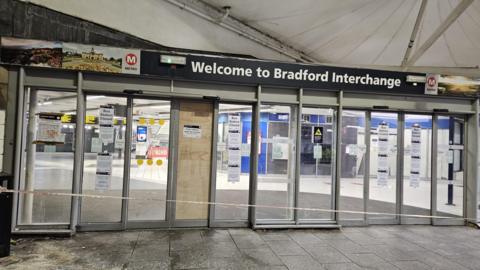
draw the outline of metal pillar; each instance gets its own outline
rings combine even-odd
[[[76,126],[75,132],[74,161],[74,172],[72,186],[72,193],[77,194],[81,194],[81,187],[83,171],[84,133],[85,111],[85,98],[82,91],[83,75],[81,72],[78,72],[77,77],[77,87]],[[79,197],[72,197],[71,208],[70,225],[70,229],[73,234],[76,232],[76,227],[78,224],[79,217],[80,199]]]
[[[452,161],[448,163],[448,189],[447,193],[448,199],[446,205],[454,205],[453,202],[453,191],[454,171],[454,164],[455,160],[452,157]],[[449,145],[453,145],[454,143],[455,126],[455,122],[454,117],[449,117]],[[453,152],[451,156],[454,157]],[[448,151],[452,151],[454,150],[450,150]]]
[[[26,162],[25,167],[26,167],[24,187],[24,191],[34,191],[35,171],[35,158],[36,146],[33,142],[35,137],[36,117],[37,101],[37,90],[33,89],[30,89],[29,94],[28,124],[27,129],[26,152]],[[33,200],[33,194],[23,194],[24,197],[22,213],[22,218],[21,223],[32,224]]]
[[[255,205],[256,203],[257,186],[258,174],[258,166],[259,140],[260,131],[259,127],[260,121],[261,97],[261,85],[258,85],[257,90],[257,102],[253,108],[252,117],[251,147],[250,164],[250,183],[249,188],[250,192],[249,201],[250,205]],[[255,229],[256,223],[256,207],[249,207],[249,222],[251,227]]]

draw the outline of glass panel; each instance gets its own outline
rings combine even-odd
[[[301,157],[299,201],[299,207],[325,209],[332,209],[332,193],[334,162],[334,139],[335,135],[334,130],[335,123],[334,114],[334,110],[330,109],[310,108],[302,108],[301,145]],[[299,218],[304,219],[332,219],[332,213],[319,211],[299,211]]]
[[[82,190],[84,194],[116,196],[122,196],[123,179],[124,169],[124,159],[125,131],[127,104],[126,98],[122,98],[102,96],[86,96],[86,108],[84,155],[83,186]],[[81,222],[119,222],[121,219],[121,199],[101,198],[90,198],[86,197],[82,199]],[[107,114],[104,109],[113,109],[113,121],[105,121],[109,123],[100,123],[100,113]],[[110,169],[110,174],[106,173]]]
[[[219,104],[218,127],[217,150],[216,196],[216,203],[241,204],[249,204],[249,199],[250,159],[251,139],[252,107],[247,105]],[[215,218],[226,220],[244,220],[248,219],[248,208],[244,207],[240,207],[215,205]]]
[[[397,183],[396,179],[397,155],[397,125],[398,115],[395,113],[384,113],[372,112],[371,117],[370,144],[370,166],[369,191],[368,212],[387,213],[392,214],[396,214],[396,187]],[[396,216],[388,215],[369,215],[368,219],[374,219],[385,218],[392,219]]]
[[[364,205],[363,201],[364,187],[365,155],[366,151],[365,138],[365,123],[366,119],[365,112],[361,111],[352,111],[344,110],[342,114],[342,125],[341,160],[341,171],[340,188],[339,209],[346,211],[364,211]],[[363,219],[363,214],[349,213],[339,213],[340,219]]]
[[[25,101],[26,107],[24,116],[26,133],[26,148],[23,157],[22,175],[20,182],[20,189],[28,191],[49,192],[63,192],[70,193],[72,188],[74,156],[74,146],[76,98],[76,93],[33,90],[26,92]],[[44,223],[69,223],[70,216],[71,198],[67,196],[57,196],[25,194],[20,196],[20,216],[19,220],[21,224]]]
[[[432,117],[427,115],[407,115],[405,117],[404,142],[404,163],[403,204],[403,214],[420,215],[430,215],[431,201],[431,151],[432,129]],[[407,218],[417,222],[422,220],[419,218]]]
[[[463,118],[442,116],[438,116],[438,126],[437,179],[437,207],[438,215],[447,216],[463,216],[463,182],[464,178],[463,163],[463,140],[464,142],[463,134],[464,122]]]
[[[260,153],[258,163],[258,178],[257,205],[288,207],[293,207],[294,195],[295,161],[296,115],[296,106],[262,105],[260,113],[260,119],[259,128],[261,136],[261,142]],[[293,210],[263,207],[260,207],[256,209],[257,219],[285,219],[289,220],[293,219]]]
[[[135,198],[140,198],[146,200],[130,200],[128,206],[128,220],[165,220],[167,184],[168,176],[168,163],[170,124],[170,102],[166,101],[137,99],[133,99],[133,114],[131,142],[130,189],[129,196]]]

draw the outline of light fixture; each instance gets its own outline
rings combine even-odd
[[[40,102],[36,104],[39,106],[50,105],[54,103],[51,101],[43,101],[45,102]]]
[[[412,83],[425,83],[426,79],[426,77],[424,76],[411,75],[407,75],[406,80],[407,82]]]
[[[99,95],[101,96],[87,96],[86,100],[87,99],[88,100],[92,100],[104,98],[106,97],[103,95]]]
[[[160,58],[160,63],[164,64],[181,65],[186,65],[186,57],[182,56],[174,55],[161,55]]]

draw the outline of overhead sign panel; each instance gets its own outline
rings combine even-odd
[[[358,90],[391,93],[400,93],[423,94],[423,86],[405,82],[407,73],[367,69],[361,69],[278,62],[273,62],[235,58],[192,55],[185,55],[186,65],[171,65],[162,60],[162,56],[159,52],[142,51],[141,74],[156,75],[179,79],[255,85],[259,84],[268,85],[277,85],[289,87],[298,87],[318,89],[347,90]],[[416,74],[423,77],[423,74]]]

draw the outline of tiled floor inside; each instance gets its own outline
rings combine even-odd
[[[18,239],[12,250],[12,256],[0,260],[0,269],[179,269],[335,269],[410,269],[414,270],[427,269],[446,269],[450,270],[473,269],[480,269],[480,230],[464,227],[402,226],[377,226],[349,228],[338,230],[278,230],[256,231],[245,229],[172,230],[151,230],[120,232],[79,233],[71,238],[30,238]]]

